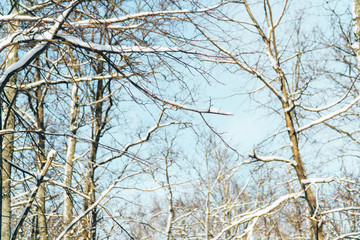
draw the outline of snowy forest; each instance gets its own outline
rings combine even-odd
[[[360,89],[360,0],[321,0],[315,1],[273,0],[0,0],[0,84],[1,240],[32,239],[92,239],[247,239],[360,239]]]

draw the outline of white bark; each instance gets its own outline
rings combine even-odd
[[[75,153],[76,144],[77,140],[74,138],[69,137],[68,142],[68,146],[67,150],[65,166],[64,181],[64,186],[71,187],[73,168],[73,164]],[[76,134],[77,127],[76,125],[77,121],[76,121],[78,109],[78,84],[74,82],[71,96],[70,117],[70,131],[72,134]],[[72,221],[73,217],[73,206],[71,193],[68,189],[64,189],[64,212],[65,224],[68,225]],[[69,239],[68,233],[64,238]]]

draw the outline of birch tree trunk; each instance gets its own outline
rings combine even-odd
[[[14,140],[14,134],[8,134],[2,136],[2,163],[1,176],[2,180],[1,215],[1,239],[6,240],[11,239],[11,167],[9,163],[3,160],[12,161],[14,148],[13,142]],[[9,103],[3,103],[2,117],[4,119],[2,123],[3,129],[14,129],[15,123],[15,118],[14,113],[9,106],[14,99],[16,92],[14,88],[5,87],[4,92],[8,99]],[[6,68],[18,61],[18,45],[13,45],[8,51],[6,63]],[[8,24],[8,30],[9,34],[10,34],[18,30],[19,26],[17,21]],[[10,2],[11,6],[15,5],[12,10],[11,14],[15,14],[19,11],[17,5],[15,1],[11,0]],[[9,84],[14,84],[16,81],[16,74],[10,79]]]
[[[73,164],[77,142],[75,138],[69,137],[68,141],[68,145],[65,164],[64,183],[66,186],[71,187],[72,183],[73,171]],[[77,126],[77,118],[79,103],[78,89],[79,89],[78,83],[74,82],[72,89],[71,96],[70,114],[69,118],[70,122],[70,131],[74,136],[77,132],[78,127]],[[65,226],[69,225],[73,219],[73,203],[71,193],[65,189],[64,194],[64,210]],[[66,233],[64,239],[73,239],[71,236],[73,232],[70,231]],[[71,51],[69,48],[69,54],[74,67],[76,63],[75,58],[71,55]],[[74,76],[77,76],[78,69],[75,67],[71,68],[75,72]]]
[[[66,158],[65,166],[64,185],[71,187],[72,176],[73,170],[73,162],[75,153],[76,143],[76,139],[70,137],[68,141],[68,146]],[[76,118],[78,110],[78,86],[75,82],[72,89],[71,99],[72,99],[70,110],[70,131],[72,134],[76,134],[77,130],[76,122]],[[73,211],[72,213],[73,205],[72,198],[69,192],[65,190],[64,195],[64,208],[65,226],[69,225],[73,218]],[[69,232],[65,235],[65,239],[71,239],[71,232]]]
[[[37,210],[38,222],[38,230],[39,236],[37,237],[41,240],[46,240],[47,238],[46,210],[45,206],[46,196],[46,189],[45,182],[41,182],[38,193],[38,206]],[[40,87],[35,90],[36,100],[36,107],[34,110],[38,129],[45,129],[44,118],[44,102],[45,92],[43,92],[43,88]],[[40,173],[46,163],[45,150],[46,152],[45,145],[45,137],[43,134],[39,134],[37,146],[38,150],[36,155],[37,155],[38,170]],[[40,81],[40,74],[38,70],[36,70],[35,79],[36,81]],[[40,67],[37,59],[35,64]]]

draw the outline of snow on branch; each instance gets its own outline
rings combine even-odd
[[[347,239],[359,239],[360,237],[360,232],[350,232],[352,233],[347,233],[343,234],[334,240]]]
[[[209,7],[199,9],[195,10],[182,9],[178,10],[158,11],[148,12],[143,12],[131,14],[124,16],[116,18],[104,19],[91,19],[80,21],[75,22],[71,22],[70,25],[73,27],[90,27],[94,25],[103,24],[109,25],[110,24],[123,22],[129,20],[137,19],[147,17],[156,16],[173,15],[175,14],[202,13],[214,10],[226,4],[233,3],[240,3],[243,1],[224,1],[219,4]]]
[[[301,192],[297,192],[299,193],[294,193],[283,196],[279,198],[271,204],[268,206],[262,209],[258,209],[244,214],[243,215],[239,220],[235,221],[230,225],[223,229],[222,230],[214,239],[220,239],[223,234],[232,228],[233,228],[237,226],[242,223],[247,222],[255,218],[262,217],[260,216],[265,216],[271,212],[285,202],[291,199],[296,199],[300,197],[302,195]]]
[[[219,4],[212,6],[198,9],[194,10],[185,9],[162,11],[149,11],[130,14],[120,17],[106,19],[102,19],[94,18],[81,21],[68,22],[64,23],[64,27],[78,28],[99,27],[99,24],[106,26],[106,28],[118,29],[122,29],[137,28],[142,24],[124,26],[114,25],[114,24],[136,19],[156,16],[160,16],[182,14],[192,14],[203,13],[211,11],[216,9],[226,4],[233,3],[242,3],[242,1],[224,1]],[[26,15],[10,14],[8,15],[0,16],[0,22],[19,21],[37,22],[46,23],[56,23],[57,21],[56,19],[48,17],[37,17]]]
[[[48,79],[40,80],[38,81],[25,84],[8,86],[16,89],[27,90],[38,87],[44,85],[52,85],[66,83],[91,82],[90,81],[105,79],[106,80],[115,78],[120,79],[124,77],[117,74],[112,74],[114,75],[95,76],[75,77],[68,76],[69,79],[64,79],[68,77],[64,77],[63,79],[47,80]],[[130,77],[134,75],[135,74],[130,74],[126,77]]]
[[[329,177],[325,178],[310,178],[304,179],[301,181],[303,185],[304,184],[309,184],[324,183],[329,183],[334,181],[336,179],[333,177]]]
[[[299,132],[303,131],[313,126],[320,124],[337,116],[347,111],[354,105],[360,101],[360,96],[359,96],[354,99],[354,100],[344,107],[338,110],[328,114],[313,121],[305,125],[297,130]]]
[[[26,67],[38,56],[46,49],[48,43],[47,41],[41,42],[36,45],[33,49],[28,52],[20,59],[4,71],[4,73],[0,75],[0,92],[3,90],[6,84],[13,75],[18,71]],[[54,37],[60,29],[63,24],[72,11],[81,0],[73,0],[69,5],[66,10],[62,12],[56,20],[55,24],[47,31],[42,34],[45,39],[53,39]]]
[[[37,17],[25,15],[11,14],[8,15],[0,16],[0,22],[20,21],[28,21],[32,22],[37,21],[53,23],[55,23],[56,19],[51,18],[47,17]]]
[[[74,46],[75,46],[93,51],[99,52],[116,53],[133,53],[137,52],[146,53],[172,52],[187,52],[177,47],[172,47],[172,48],[157,46],[152,47],[136,46],[124,46],[120,45],[120,46],[104,44],[99,44],[88,41],[83,41],[82,39],[72,36],[61,34],[59,34],[56,36],[64,40]],[[186,53],[196,53],[194,52],[190,52],[190,51]]]
[[[282,162],[295,166],[298,164],[295,161],[281,157],[275,156],[266,156],[268,157],[263,156],[259,156],[254,152],[250,154],[249,153],[249,158],[250,157],[258,161],[267,162],[271,162],[275,161]]]
[[[320,214],[324,215],[333,213],[337,212],[352,211],[360,211],[360,207],[355,207],[355,206],[353,207],[347,207],[332,209],[325,211],[324,211]]]
[[[202,113],[207,113],[225,115],[233,115],[231,114],[233,113],[224,111],[219,108],[210,107],[207,109],[198,109],[192,108],[186,105],[182,104],[169,100],[165,99],[161,99],[157,97],[157,99],[164,103],[171,105],[178,108],[195,112]]]
[[[335,106],[341,102],[349,95],[350,91],[350,90],[343,95],[345,96],[343,96],[339,99],[325,106],[319,108],[315,108],[304,106],[300,104],[296,104],[296,106],[298,106],[302,108],[307,111],[316,112],[324,111],[331,108]]]

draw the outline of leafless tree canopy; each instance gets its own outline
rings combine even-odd
[[[1,212],[1,239],[310,239],[360,239],[359,164],[360,124],[358,83],[360,64],[360,1],[329,0],[309,1],[275,0],[248,1],[226,0],[197,1],[137,0],[52,1],[4,0],[0,7],[0,66]],[[253,118],[243,126],[240,118]],[[251,143],[258,132],[257,143]],[[229,119],[237,123],[229,126]],[[250,142],[246,146],[238,143]]]

